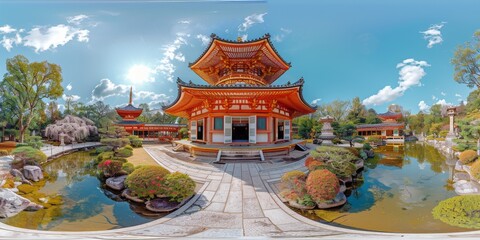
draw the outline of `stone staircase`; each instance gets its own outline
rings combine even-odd
[[[262,150],[219,150],[218,154],[217,155],[216,162],[225,163],[229,162],[248,161],[264,161],[265,159]]]

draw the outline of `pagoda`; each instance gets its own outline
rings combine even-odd
[[[178,78],[177,82],[178,88],[178,95],[176,100],[168,106],[163,107],[166,113],[188,119],[190,136],[190,141],[210,144],[268,144],[291,141],[291,123],[293,118],[315,112],[315,108],[306,103],[302,96],[303,78],[295,82],[281,85],[272,85],[275,81],[291,67],[275,50],[268,34],[258,39],[247,41],[238,40],[234,41],[222,39],[212,33],[210,44],[200,57],[189,65],[190,69],[206,82],[206,85],[195,84],[191,82],[187,83]]]
[[[378,114],[377,113],[377,117],[383,122],[378,124],[361,124],[356,126],[358,135],[363,136],[367,138],[373,136],[378,137],[384,140],[388,143],[390,142],[394,143],[399,142],[404,142],[403,130],[405,126],[404,122],[399,122],[402,117],[402,112],[395,112],[387,111],[386,113]]]
[[[119,122],[116,122],[114,125],[124,127],[125,131],[130,134],[138,136],[144,140],[172,140],[179,135],[178,134],[179,129],[187,126],[180,124],[147,124],[136,120],[142,113],[144,109],[133,106],[132,99],[133,92],[131,86],[129,98],[129,103],[124,107],[119,108],[115,108],[116,112],[123,119]]]

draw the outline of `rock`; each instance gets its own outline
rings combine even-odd
[[[461,180],[468,180],[466,181],[470,180],[470,175],[468,173],[464,172],[457,172],[454,174],[453,181],[456,182],[457,182]]]
[[[61,196],[54,196],[56,197],[51,197],[48,201],[47,203],[51,205],[59,205],[63,204],[63,200]]]
[[[124,182],[127,176],[128,175],[121,175],[123,176],[115,177],[111,177],[106,180],[106,184],[109,188],[120,191],[124,189],[125,187]]]
[[[42,198],[37,199],[42,203],[47,203],[49,199],[47,198],[42,197]]]
[[[453,184],[454,189],[455,187],[455,192],[460,195],[461,195],[480,194],[479,190],[479,186],[473,182],[464,180],[459,180]]]
[[[320,209],[326,209],[340,206],[346,203],[347,199],[345,194],[343,192],[339,192],[334,199],[328,202],[317,202],[317,207]]]
[[[147,201],[145,207],[149,210],[153,212],[169,212],[174,210],[178,208],[184,204],[189,198],[186,199],[179,203],[180,202],[171,201],[167,198],[156,198],[151,200]]]
[[[128,199],[129,200],[130,200],[137,203],[143,203],[144,201],[144,200],[135,196],[132,193],[129,189],[126,189],[122,192],[121,196],[122,196]]]
[[[32,180],[36,182],[37,182],[42,179],[43,179],[43,174],[41,168],[37,166],[27,165],[23,167],[23,173],[26,179]]]
[[[11,169],[10,172],[15,178],[20,178],[21,182],[24,183],[31,185],[32,185],[32,183],[24,177],[24,175],[17,169]]]
[[[26,207],[28,208],[25,208],[25,211],[37,211],[44,208],[42,205],[37,204],[33,202],[29,202],[31,203]]]
[[[27,199],[20,196],[16,194],[12,191],[8,189],[1,189],[0,187],[0,218],[3,218],[10,217],[14,216],[28,207],[31,202]]]
[[[375,152],[372,150],[363,150],[366,154],[368,158],[372,158],[375,157]]]
[[[18,186],[17,185],[17,189],[18,189],[20,193],[27,194],[33,192],[35,189],[36,188],[32,186],[27,184],[22,184]]]

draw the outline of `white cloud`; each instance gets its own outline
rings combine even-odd
[[[17,30],[8,25],[3,25],[5,26],[1,26],[0,29],[0,33],[3,34],[12,33],[17,31]]]
[[[210,37],[207,36],[202,34],[198,34],[197,36],[196,34],[196,38],[201,40],[202,44],[203,45],[207,45],[209,44],[211,40]]]
[[[68,91],[72,90],[72,86],[70,82],[66,87],[66,88]]]
[[[313,105],[317,105],[318,103],[319,102],[323,99],[319,98],[318,99],[314,99],[311,103]]]
[[[430,108],[430,106],[425,103],[426,102],[422,100],[422,101],[419,102],[418,106],[420,111],[425,112],[427,112]]]
[[[423,34],[424,39],[428,40],[428,43],[427,48],[431,48],[435,45],[440,43],[444,41],[443,40],[442,35],[440,29],[444,26],[445,22],[441,22],[443,23],[433,25],[425,31],[421,32],[419,32]]]
[[[247,41],[248,37],[248,34],[242,34],[244,35],[240,36],[241,40],[243,41]]]
[[[174,77],[173,74],[175,72],[176,68],[173,62],[174,60],[182,62],[185,62],[185,56],[178,50],[184,45],[188,45],[186,38],[191,36],[185,33],[177,33],[176,39],[170,44],[165,45],[162,49],[164,50],[162,59],[160,59],[160,64],[153,70],[157,73],[160,73],[164,75],[168,81],[173,82]]]
[[[28,35],[24,37],[25,43],[23,45],[33,47],[37,53],[62,46],[77,37],[77,41],[82,42],[88,42],[89,38],[88,37],[89,30],[79,29],[69,26],[62,24],[61,24],[47,28],[43,27],[38,27],[34,28],[28,32]]]
[[[375,94],[363,100],[363,105],[379,105],[388,102],[392,101],[404,94],[406,90],[413,86],[421,86],[421,80],[426,74],[423,68],[429,66],[431,66],[425,61],[417,61],[413,59],[406,59],[401,63],[397,64],[396,68],[400,68],[399,72],[400,78],[399,76],[398,86],[394,88],[390,86],[386,86]]]
[[[188,20],[182,20],[177,23],[184,24],[188,24],[192,23]]]
[[[283,40],[286,36],[287,35],[291,33],[292,31],[292,30],[284,28],[280,28],[280,33],[275,35],[273,38],[274,41],[279,42],[283,41]]]
[[[240,32],[244,32],[248,30],[251,26],[257,23],[263,23],[264,21],[264,16],[268,13],[263,13],[261,14],[253,14],[246,17],[241,25],[239,25],[238,30]]]
[[[455,97],[457,97],[461,98],[463,96],[461,95],[457,93],[456,92]]]
[[[95,86],[93,90],[92,91],[92,101],[102,101],[106,98],[113,96],[125,95],[126,96],[129,92],[130,89],[129,86],[120,84],[118,85],[114,83],[109,79],[101,79],[99,84]]]
[[[77,95],[69,95],[63,94],[62,97],[63,100],[65,101],[69,100],[75,102],[79,100],[80,100],[81,97]]]
[[[451,106],[452,104],[453,103],[448,103],[445,99],[441,99],[439,100],[434,104],[438,104],[444,106]]]
[[[8,37],[4,35],[1,40],[0,43],[7,51],[9,51],[13,48],[13,44],[18,45],[22,43],[22,39],[18,32],[16,33],[14,37]]]
[[[147,91],[137,91],[139,92],[134,92],[134,99],[139,99],[137,100],[144,99],[149,99],[153,101],[156,101],[161,100],[166,101],[170,97],[164,94],[158,94],[153,92]]]
[[[70,17],[67,18],[67,22],[71,24],[78,25],[79,25],[83,22],[82,21],[88,18],[89,17],[83,14],[79,14],[81,15],[78,15]]]
[[[442,91],[441,94],[442,96],[446,96],[446,93]]]
[[[438,98],[434,95],[432,95],[432,100],[437,100]]]

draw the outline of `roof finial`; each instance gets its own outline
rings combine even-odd
[[[131,86],[129,98],[129,105],[132,105],[132,86]]]

